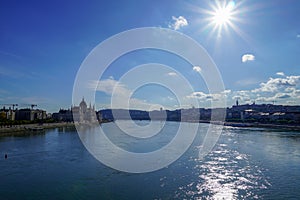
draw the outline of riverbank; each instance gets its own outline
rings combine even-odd
[[[0,137],[7,136],[21,136],[35,134],[39,134],[43,133],[46,129],[50,129],[64,127],[68,127],[75,128],[75,124],[71,122],[60,122],[58,123],[53,123],[35,124],[15,125],[7,127],[0,127]],[[253,123],[231,122],[225,122],[224,125],[225,126],[244,128],[264,128],[293,131],[300,131],[300,125],[296,125],[276,124],[271,124]],[[209,123],[222,125],[223,123],[222,122],[218,122],[204,121],[202,120],[198,122],[201,123]],[[111,122],[109,121],[105,121],[104,123]]]
[[[66,122],[60,122],[58,123],[52,123],[34,124],[15,125],[11,126],[5,127],[1,127],[0,130],[0,137],[3,136],[18,136],[32,134],[36,133],[37,134],[42,133],[45,129],[49,129],[63,127],[75,127],[74,123]]]

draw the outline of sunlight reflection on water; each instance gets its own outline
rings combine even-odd
[[[26,137],[0,137],[1,152],[8,152],[9,158],[0,160],[0,199],[103,199],[229,199],[299,199],[300,193],[299,189],[300,181],[300,132],[273,131],[266,129],[242,129],[225,127],[217,145],[204,159],[198,159],[198,153],[203,137],[202,133],[206,132],[207,124],[201,124],[201,128],[197,137],[189,150],[179,159],[171,165],[155,172],[142,174],[131,174],[117,171],[102,165],[88,153],[82,144],[76,132],[70,130],[62,131],[58,129],[48,130],[46,134]],[[171,129],[151,140],[150,144],[143,141],[139,145],[137,139],[125,142],[123,137],[113,127],[113,123],[102,124],[110,131],[110,138],[120,146],[138,152],[143,152],[156,149],[166,144],[174,136],[175,122],[167,122]]]
[[[216,200],[231,199],[259,199],[260,197],[252,191],[266,189],[271,185],[258,166],[254,166],[249,163],[249,155],[242,154],[225,144],[222,143],[217,145],[214,151],[207,156],[205,160],[197,160],[198,163],[195,167],[195,171],[194,175],[199,178],[185,186],[180,187],[176,194],[176,198],[199,199],[212,199]]]

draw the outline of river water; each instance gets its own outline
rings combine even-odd
[[[186,153],[171,165],[155,172],[136,174],[121,172],[110,168],[102,164],[89,153],[82,144],[76,131],[71,128],[60,128],[48,130],[43,134],[19,137],[0,137],[0,199],[300,199],[300,133],[258,128],[239,128],[225,127],[214,149],[203,159],[198,159],[200,141],[207,129],[208,124],[200,124],[200,129],[193,143]],[[178,127],[178,122],[166,122],[166,127],[159,136],[140,145],[135,141],[131,141],[135,144],[131,148],[131,143],[122,141],[123,137],[117,136],[118,134],[114,123],[103,124],[102,127],[113,141],[121,147],[131,149],[142,152],[155,147],[163,141],[167,141],[174,136],[174,127]],[[7,159],[3,158],[5,154],[9,155]],[[161,126],[160,122],[156,122],[157,126]],[[136,122],[143,124],[148,122]]]

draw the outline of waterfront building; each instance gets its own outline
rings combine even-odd
[[[244,120],[248,121],[265,122],[279,122],[300,123],[300,106],[277,105],[271,104],[258,104],[252,103],[254,104],[235,105],[230,108],[227,109],[227,117],[226,119],[230,121],[239,120],[244,121]]]
[[[89,122],[97,122],[97,118],[96,114],[95,107],[90,104],[89,107],[87,105],[84,99],[84,97],[78,106],[72,106],[71,111],[72,109],[73,118],[74,122],[78,122],[82,123]]]
[[[46,116],[46,111],[39,109],[33,109],[25,108],[27,109],[23,109],[17,110],[15,112],[15,120],[26,120],[30,121],[46,119],[47,115]]]
[[[12,110],[9,106],[9,109],[6,109],[4,106],[0,111],[0,119],[2,120],[6,119],[4,120],[11,120],[11,121],[15,120],[15,110]]]
[[[66,109],[60,109],[58,113],[53,113],[52,116],[53,119],[58,121],[62,121],[69,122],[73,121],[73,117],[72,112],[70,109],[64,110]]]

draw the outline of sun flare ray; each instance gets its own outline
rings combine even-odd
[[[224,1],[223,4],[217,3],[216,7],[213,7],[213,10],[210,15],[211,15],[210,19],[216,28],[217,26],[218,28],[218,34],[222,31],[223,27],[225,29],[227,29],[230,24],[231,24],[234,17],[235,11],[235,3],[234,1],[230,1],[230,2],[226,4],[226,1]]]

